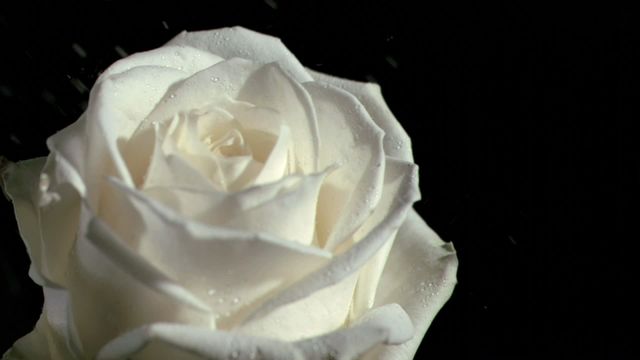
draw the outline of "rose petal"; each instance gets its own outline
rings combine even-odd
[[[352,295],[357,281],[357,274],[352,274],[335,284],[328,286],[305,297],[280,307],[259,318],[255,318],[233,329],[243,334],[275,338],[288,341],[295,341],[320,335],[343,327],[348,318]]]
[[[183,45],[190,46],[207,51],[227,59],[238,57],[249,59],[263,64],[277,62],[298,82],[311,81],[311,77],[295,57],[282,43],[280,39],[241,27],[232,27],[213,30],[181,33],[166,44],[169,45]]]
[[[304,176],[289,176],[279,181],[258,186],[230,194],[213,190],[199,191],[176,187],[150,187],[144,190],[145,194],[172,208],[178,213],[188,219],[211,225],[222,226],[250,232],[262,233],[307,245],[311,244],[314,239],[315,230],[316,208],[319,190],[326,172]],[[274,216],[280,218],[274,222]],[[113,210],[123,209],[119,206]]]
[[[201,171],[197,170],[182,158],[177,150],[167,154],[163,148],[163,144],[171,142],[166,140],[166,131],[162,132],[158,126],[152,126],[137,132],[131,140],[126,144],[124,152],[125,158],[130,159],[129,166],[135,182],[139,188],[154,187],[165,187],[170,186],[205,191],[209,190],[212,186],[210,180],[204,177]],[[172,154],[177,151],[177,155]]]
[[[255,301],[290,284],[326,263],[332,257],[329,252],[274,237],[268,234],[255,233],[211,226],[193,222],[163,205],[116,181],[113,185],[125,194],[134,209],[142,216],[146,232],[136,249],[139,254],[192,292],[211,307],[220,318],[220,326],[226,327],[234,325],[246,310],[254,306]]]
[[[357,231],[353,238],[358,239],[365,237],[375,226],[386,218],[393,207],[393,203],[396,198],[403,196],[402,191],[407,191],[404,187],[408,177],[417,176],[415,166],[413,163],[387,157],[386,162],[384,182],[381,199],[373,213]],[[393,245],[396,235],[395,231],[383,246],[367,263],[360,272],[358,283],[353,298],[353,303],[351,309],[351,319],[357,319],[372,307],[374,303],[377,287],[389,253]]]
[[[411,211],[406,221],[400,229],[390,254],[378,289],[375,304],[381,304],[396,302],[406,310],[416,327],[415,335],[412,339],[400,345],[383,347],[367,355],[365,359],[401,360],[408,359],[413,357],[426,331],[434,317],[451,295],[456,282],[456,274],[458,263],[452,244],[443,242],[426,224],[415,211]]]
[[[308,360],[335,359],[355,359],[378,344],[400,344],[413,336],[413,328],[410,320],[401,307],[396,304],[391,304],[374,309],[366,314],[359,322],[348,328],[338,330],[321,336],[290,343],[263,337],[250,336],[233,332],[227,332],[177,324],[155,323],[139,328],[124,334],[113,340],[103,347],[97,356],[97,360],[112,360],[128,358],[145,359],[169,358],[178,360],[219,359],[256,359],[271,360],[304,359]]]
[[[45,287],[43,288],[45,303],[44,301],[43,314],[46,320],[48,331],[47,336],[49,343],[49,347],[53,350],[51,354],[59,354],[60,358],[78,358],[80,353],[80,343],[76,327],[72,320],[72,314],[70,308],[70,298],[67,290]]]
[[[116,138],[129,139],[140,124],[155,107],[158,102],[162,99],[171,85],[185,78],[186,74],[179,70],[157,66],[140,66],[117,74],[100,78],[100,85],[104,89],[99,93],[101,100],[124,115],[123,120],[114,127],[117,131]]]
[[[243,359],[304,360],[299,351],[289,343],[264,338],[245,336],[234,333],[169,323],[154,323],[134,330],[122,335],[105,345],[98,354],[97,360],[114,360],[134,357],[143,360],[147,359],[152,360],[163,358],[176,360],[217,359]]]
[[[238,95],[238,100],[249,102],[257,106],[275,109],[279,114],[282,120],[291,129],[291,134],[294,139],[292,151],[298,171],[304,174],[312,173],[318,171],[318,161],[320,142],[315,110],[310,97],[305,88],[298,83],[288,75],[275,62],[263,66],[250,75]]]
[[[13,202],[16,217],[21,236],[26,246],[32,262],[32,277],[39,285],[54,284],[60,286],[66,283],[65,271],[67,262],[67,255],[73,244],[79,209],[79,198],[77,192],[68,184],[57,185],[54,192],[52,192],[49,175],[41,174],[45,161],[43,157],[16,163],[5,176],[4,189]]]
[[[75,122],[47,139],[47,146],[50,151],[45,167],[44,172],[47,173],[51,182],[51,189],[55,191],[58,185],[65,184],[69,184],[75,188],[81,197],[85,197],[87,192],[86,185],[83,179],[86,173],[85,159],[87,139],[84,135],[87,127],[86,112]]]
[[[247,323],[263,317],[280,307],[304,298],[326,287],[336,284],[355,272],[359,271],[392,237],[404,221],[412,205],[419,197],[419,192],[417,182],[417,166],[410,163],[407,167],[407,175],[402,178],[400,190],[391,194],[382,193],[382,197],[389,196],[393,197],[388,215],[369,232],[366,237],[356,243],[348,250],[341,254],[336,256],[325,266],[311,273],[260,305],[244,322]]]
[[[125,243],[100,220],[94,218],[89,224],[87,235],[87,240],[93,244],[98,250],[123,271],[127,273],[141,283],[162,294],[196,310],[204,312],[211,312],[210,308],[182,287],[174,282],[163,273],[144,260],[137,254],[127,247]]]
[[[82,355],[87,358],[92,358],[107,341],[126,331],[157,320],[206,326],[215,326],[215,318],[193,307],[184,305],[195,298],[152,267],[126,248],[122,241],[94,221],[88,228],[87,238],[83,233],[69,256],[69,279],[67,288],[71,297],[73,322],[76,326]],[[82,218],[91,216],[89,209],[84,208]]]
[[[342,243],[348,240],[374,209],[380,197],[384,173],[384,153],[382,143],[383,133],[354,96],[340,89],[330,86],[324,87],[312,82],[303,84],[312,97],[317,113],[320,136],[323,142],[322,150],[319,154],[320,167],[324,167],[337,163],[340,167],[327,178],[320,197],[318,225],[320,243],[325,249],[333,250]]]
[[[289,149],[291,148],[292,136],[289,126],[285,125],[279,113],[272,109],[258,107],[254,107],[242,111],[236,114],[236,118],[241,125],[245,130],[246,135],[252,143],[252,147],[254,154],[254,158],[258,156],[263,165],[259,172],[249,185],[259,185],[279,180],[285,175],[288,168],[292,166],[289,156]],[[265,134],[270,134],[275,140],[271,143],[265,142]]]
[[[243,59],[233,58],[216,64],[200,71],[170,87],[166,94],[144,121],[141,127],[151,126],[154,122],[162,123],[170,120],[177,114],[195,109],[201,109],[219,103],[223,104],[227,103],[229,98],[235,99],[246,80],[260,65]]]
[[[305,359],[309,360],[336,359],[355,359],[378,344],[389,344],[393,345],[400,344],[410,339],[414,333],[413,325],[406,312],[396,304],[388,304],[372,310],[367,313],[356,323],[348,328],[338,330],[320,337],[300,341],[294,344],[297,348],[301,348]]]
[[[336,77],[308,69],[309,74],[317,81],[321,83],[327,83],[345,90],[358,98],[377,125],[384,130],[385,134],[384,143],[385,155],[395,157],[406,161],[413,162],[413,157],[411,149],[411,139],[392,113],[388,107],[382,95],[381,90],[379,85],[374,83],[365,83]]]
[[[17,340],[12,347],[5,352],[2,357],[3,360],[17,360],[40,359],[63,360],[71,357],[61,356],[59,350],[51,346],[50,339],[50,330],[44,314],[42,314],[38,320],[33,331],[30,333]]]
[[[3,357],[3,359],[47,359],[56,360],[75,359],[79,358],[79,344],[76,330],[74,325],[70,318],[71,314],[69,310],[70,308],[69,297],[67,290],[44,287],[44,303],[43,312],[37,323],[33,331],[17,341],[13,346]]]
[[[51,167],[62,166],[64,161],[71,170],[63,169],[61,178],[52,180],[58,183],[71,182],[81,195],[88,193],[91,205],[97,206],[99,197],[102,178],[96,174],[115,175],[127,182],[132,181],[125,164],[116,147],[119,138],[129,138],[133,131],[142,120],[142,116],[148,113],[152,104],[158,101],[172,83],[191,74],[168,67],[176,60],[162,60],[162,55],[157,58],[161,60],[151,60],[160,53],[152,51],[129,60],[123,59],[103,74],[92,90],[88,109],[78,121],[48,139],[47,143],[55,160]],[[188,71],[195,71],[204,66],[209,66],[221,60],[194,49],[181,49],[173,51],[172,56],[178,59],[187,59],[197,52],[201,53],[200,60],[186,67]],[[90,189],[87,193],[85,186]]]
[[[209,52],[186,46],[164,46],[159,48],[134,54],[117,61],[106,69],[98,81],[110,76],[128,71],[135,68],[149,66],[160,67],[177,70],[183,73],[184,78],[224,60],[224,59]]]

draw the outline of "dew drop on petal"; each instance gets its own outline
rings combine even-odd
[[[50,185],[50,181],[49,176],[45,173],[41,173],[40,178],[39,187],[40,191],[45,192],[47,191]]]

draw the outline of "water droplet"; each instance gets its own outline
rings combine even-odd
[[[2,96],[10,97],[13,95],[13,91],[9,87],[2,85],[0,85],[0,94],[4,95]]]
[[[174,93],[170,94],[170,98],[173,99],[176,97],[176,94],[172,94]]]
[[[219,80],[219,77],[211,77],[210,81],[211,80],[213,82],[219,82],[220,78]]]
[[[209,296],[213,296],[216,292],[216,290],[212,288],[213,289],[209,289],[207,292],[207,293]]]
[[[389,65],[393,68],[397,68],[398,67],[398,63],[396,59],[389,55],[390,56],[386,56],[385,59]]]
[[[128,55],[125,50],[121,47],[117,45],[114,48],[115,52],[120,56],[123,58],[128,56]]]
[[[275,0],[264,0],[267,5],[273,9],[277,11],[278,5]]]
[[[17,145],[21,145],[22,143],[18,137],[14,134],[10,134],[9,137],[12,142]]]
[[[231,301],[235,304],[238,304],[240,301],[241,300],[237,297],[236,297]]]
[[[164,27],[167,31],[169,28],[169,27],[166,21],[162,21],[163,28]]]
[[[50,181],[49,176],[45,173],[41,173],[40,178],[39,187],[40,191],[45,192],[47,191],[50,185]]]
[[[221,304],[225,302],[224,298],[220,298],[216,301]]]
[[[86,58],[87,54],[83,47],[76,43],[72,43],[72,48],[77,55],[82,58]]]
[[[239,356],[239,352],[236,350],[235,350],[231,353],[231,357],[234,359],[237,359]]]
[[[73,86],[75,87],[78,92],[83,93],[88,92],[89,90],[85,84],[80,80],[76,78],[72,78],[70,81]],[[117,95],[117,92],[114,92],[114,95]]]
[[[226,36],[223,38],[225,41],[229,41],[230,39],[230,38]]]

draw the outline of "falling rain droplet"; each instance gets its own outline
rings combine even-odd
[[[72,46],[72,48],[77,55],[82,58],[86,58],[87,56],[85,49],[78,44],[77,43],[73,43]]]
[[[114,48],[115,52],[121,57],[123,58],[128,56],[128,53],[121,47],[117,45]]]
[[[389,55],[390,56],[386,56],[385,59],[389,65],[393,68],[398,68],[398,63],[396,59]]]
[[[240,301],[241,300],[237,297],[236,297],[231,301],[235,304],[238,304]]]
[[[275,0],[265,0],[265,3],[270,7],[275,10],[277,10],[278,6],[278,5]]]

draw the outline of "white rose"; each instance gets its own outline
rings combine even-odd
[[[50,156],[17,163],[4,172],[4,187],[14,204],[20,230],[32,262],[30,277],[44,288],[44,310],[33,332],[20,339],[5,355],[8,359],[185,359],[207,358],[322,359],[330,358],[411,359],[432,318],[452,293],[457,265],[455,253],[411,209],[419,196],[417,172],[407,135],[387,108],[377,85],[344,80],[305,69],[279,40],[240,27],[180,34],[163,47],[119,60],[105,71],[93,87],[88,108],[78,121],[47,140]]]

